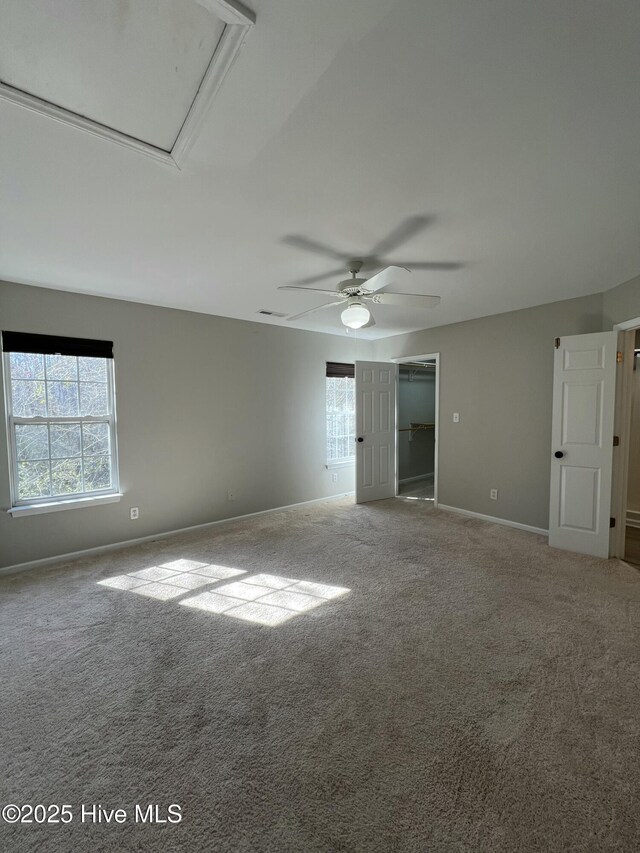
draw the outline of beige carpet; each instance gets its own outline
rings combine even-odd
[[[632,853],[640,848],[640,712],[640,572],[625,565],[550,550],[539,536],[441,512],[420,501],[389,501],[357,507],[343,500],[277,513],[0,580],[2,690],[0,695],[1,803],[71,803],[75,819],[70,825],[0,825],[0,846],[12,853],[27,851],[186,851],[308,853],[315,851],[521,853]],[[134,804],[182,805],[183,821],[175,825],[135,824]],[[125,809],[130,819],[123,825],[80,823],[80,803]],[[135,577],[117,589],[97,582],[165,564],[173,565],[161,579]],[[174,565],[177,559],[244,572],[233,577],[194,581],[194,563]],[[249,620],[253,612],[265,619],[266,606],[284,620],[270,628]],[[300,580],[351,591],[329,594],[324,587],[294,586]],[[244,608],[248,593],[261,608]],[[181,603],[199,597],[203,609]]]

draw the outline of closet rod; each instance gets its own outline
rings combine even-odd
[[[407,367],[429,369],[435,369],[436,365],[435,364],[427,363],[408,362],[400,364],[400,367]]]

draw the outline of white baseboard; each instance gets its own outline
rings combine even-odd
[[[497,517],[482,514],[438,503],[437,508],[443,510],[489,522],[511,527],[545,536],[548,536],[548,530],[528,525]]]
[[[631,510],[627,510],[626,519],[626,526],[636,528],[640,528],[640,511]]]
[[[404,484],[424,479],[430,476],[434,476],[434,472],[429,472],[427,473],[407,478],[399,479],[398,482],[400,484]]]
[[[127,540],[31,561],[0,568],[0,576],[12,574],[64,561],[77,559],[152,541],[167,538],[179,534],[243,520],[276,512],[338,499],[354,495],[355,491],[348,492],[277,507],[233,517],[218,520],[188,527],[167,531]]]

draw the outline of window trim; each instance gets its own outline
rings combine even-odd
[[[14,417],[12,411],[10,352],[5,350],[2,354],[4,395],[7,437],[11,506],[8,511],[12,516],[36,514],[81,506],[86,506],[117,501],[122,497],[119,486],[115,378],[114,358],[105,358],[107,374],[107,392],[110,403],[110,413],[105,416],[65,416],[49,417],[37,416],[32,418]],[[52,422],[59,423],[108,423],[110,436],[111,488],[56,496],[49,495],[38,498],[18,499],[18,483],[16,435],[15,425],[24,424],[48,424]]]
[[[70,499],[50,501],[48,503],[19,505],[10,507],[6,512],[14,518],[85,507],[98,506],[104,504],[119,502],[124,495],[122,492],[111,493],[81,497],[75,497]]]
[[[328,461],[325,466],[328,470],[336,468],[342,468],[354,466],[356,461],[355,456],[330,461]]]

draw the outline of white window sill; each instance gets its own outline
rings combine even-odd
[[[328,462],[325,467],[328,469],[351,467],[355,465],[355,457],[345,460],[340,460],[333,462]]]
[[[69,509],[95,506],[117,502],[123,497],[123,493],[112,493],[105,495],[100,495],[81,498],[75,498],[68,500],[60,500],[44,503],[16,506],[6,511],[14,517],[19,517],[60,511]]]

